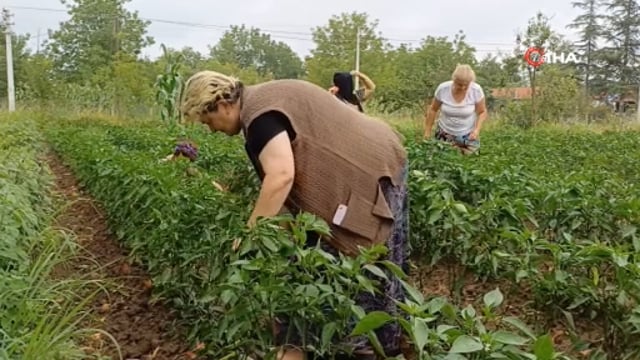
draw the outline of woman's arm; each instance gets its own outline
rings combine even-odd
[[[352,71],[352,75],[356,76],[363,81],[364,91],[364,92],[361,99],[363,102],[367,100],[371,97],[375,90],[376,86],[374,82],[366,75],[358,71],[353,70],[355,71]]]
[[[487,112],[485,99],[484,97],[479,101],[475,104],[475,110],[477,114],[477,120],[473,131],[470,136],[470,140],[476,140],[479,136],[480,131],[484,122],[488,116],[488,112]]]
[[[424,130],[425,130],[424,134],[424,138],[426,139],[430,138],[432,134],[433,126],[437,114],[440,109],[442,103],[438,99],[434,98],[425,116]]]
[[[270,217],[278,215],[283,207],[286,199],[293,185],[295,170],[293,153],[289,137],[287,131],[282,131],[268,142],[260,153],[259,158],[260,163],[265,175],[262,183],[261,190],[253,211],[248,221],[250,227],[254,226],[259,217]]]

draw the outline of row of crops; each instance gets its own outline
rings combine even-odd
[[[46,121],[43,129],[54,150],[69,164],[81,182],[105,208],[114,231],[153,276],[155,294],[175,307],[191,330],[190,339],[207,344],[206,353],[216,360],[244,353],[267,353],[272,342],[269,321],[281,314],[295,314],[297,331],[307,333],[315,352],[331,354],[339,350],[330,340],[350,334],[346,316],[352,313],[361,318],[352,335],[362,334],[374,337],[373,329],[397,316],[421,359],[561,359],[544,326],[527,327],[521,319],[501,315],[500,306],[509,294],[495,288],[473,305],[457,307],[444,299],[421,293],[406,280],[409,297],[402,306],[402,314],[364,313],[349,300],[354,293],[373,287],[366,273],[382,274],[380,267],[399,274],[400,270],[376,260],[377,248],[354,259],[337,259],[317,249],[302,249],[305,230],[326,231],[324,224],[308,214],[286,219],[294,231],[286,234],[269,221],[252,230],[246,229],[246,221],[259,187],[240,142],[198,129],[168,129],[148,122],[123,125],[88,119]],[[480,156],[462,157],[445,145],[414,140],[412,133],[407,135],[412,171],[410,182],[412,259],[419,267],[452,261],[489,280],[501,280],[532,289],[532,307],[545,310],[549,316],[563,316],[571,329],[575,319],[587,320],[603,334],[591,355],[594,360],[606,352],[608,359],[638,356],[640,321],[640,271],[636,261],[640,243],[636,230],[640,208],[637,171],[640,155],[634,148],[640,139],[636,133],[569,133],[540,129],[527,132],[500,128],[483,135],[484,148]],[[160,163],[180,137],[194,139],[200,146],[201,157],[197,162]],[[224,185],[229,191],[219,191],[211,182]]]
[[[55,280],[51,276],[56,268],[63,265],[77,253],[76,243],[70,234],[54,227],[53,220],[54,212],[60,205],[51,194],[53,177],[43,160],[45,149],[42,135],[35,121],[1,117],[0,122],[0,230],[0,358],[32,360],[45,358],[58,359],[83,359],[83,353],[75,342],[79,334],[75,322],[83,317],[83,305],[90,297],[91,286],[80,279]]]

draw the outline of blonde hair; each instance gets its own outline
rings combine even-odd
[[[243,85],[241,81],[233,77],[216,72],[207,70],[198,72],[190,77],[185,83],[182,97],[180,110],[183,122],[192,122],[202,114],[208,112],[213,112],[217,110],[217,105],[222,101],[233,103],[237,101],[240,97],[243,89]]]
[[[458,80],[464,82],[474,82],[476,79],[475,73],[471,67],[469,65],[465,64],[458,64],[455,69],[452,75],[452,80]]]

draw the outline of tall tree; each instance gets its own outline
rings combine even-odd
[[[437,86],[442,82],[450,79],[453,71],[458,63],[464,63],[475,67],[475,50],[466,43],[464,34],[460,31],[452,40],[445,37],[428,37],[422,40],[421,46],[413,51],[403,47],[390,53],[390,60],[395,66],[392,78],[380,91],[380,96],[385,105],[385,109],[390,111],[426,105],[432,97]],[[424,107],[418,110],[424,111]]]
[[[583,0],[572,2],[573,7],[579,9],[583,12],[575,18],[572,23],[567,28],[578,29],[580,37],[580,39],[576,47],[576,51],[584,61],[582,65],[586,94],[590,94],[590,79],[592,75],[594,64],[594,56],[598,50],[597,41],[601,34],[600,28],[601,28],[599,11],[602,0]]]
[[[483,87],[487,101],[487,106],[492,107],[495,100],[492,95],[493,89],[515,86],[519,86],[520,78],[518,71],[521,66],[520,60],[512,56],[507,58],[500,59],[493,55],[489,54],[480,61],[476,66],[477,82]]]
[[[140,19],[137,12],[131,12],[123,6],[131,0],[60,0],[69,10],[70,19],[60,24],[60,29],[50,34],[50,41],[46,44],[47,50],[53,60],[55,69],[65,80],[78,81],[89,78],[96,70],[105,66],[112,65],[117,58],[135,59],[142,49],[154,43],[153,39],[146,35],[149,22]]]
[[[496,57],[496,56],[489,54],[482,59],[476,66],[476,72],[478,79],[478,83],[487,89],[507,87],[518,83],[520,78],[517,70],[520,66],[519,60],[512,57],[501,60]]]
[[[558,50],[566,45],[558,34],[551,29],[549,22],[549,18],[541,12],[537,12],[535,16],[529,19],[528,26],[523,34],[518,34],[517,39],[516,55],[522,59],[529,48],[536,48],[540,50],[544,53]],[[536,105],[536,76],[539,70],[539,67],[529,65],[524,59],[522,63],[527,72],[532,96],[532,110],[530,124],[537,122]]]
[[[355,65],[358,30],[360,34],[360,70],[370,76],[376,84],[380,83],[379,79],[391,70],[391,64],[385,60],[385,53],[390,47],[377,30],[378,20],[370,21],[366,13],[353,12],[332,16],[326,25],[317,27],[313,30],[313,39],[316,45],[311,54],[306,60],[308,80],[324,87],[331,86],[334,72],[354,70]]]
[[[283,78],[297,78],[303,75],[303,62],[298,56],[287,44],[273,40],[270,35],[262,32],[257,28],[247,28],[243,26],[231,26],[230,30],[226,31],[216,45],[209,50],[212,59],[222,64],[236,64],[243,69],[256,69],[261,76],[271,76],[276,79]]]
[[[620,82],[622,86],[639,83],[640,77],[637,68],[639,64],[640,34],[640,7],[637,0],[611,0],[606,4],[607,16],[607,22],[606,31],[603,35],[609,46],[606,52],[605,59],[610,70],[614,70],[616,79]]]

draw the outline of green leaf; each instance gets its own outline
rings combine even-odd
[[[483,350],[484,346],[477,338],[467,335],[463,335],[455,339],[449,352],[450,353],[470,353],[479,351]]]
[[[504,299],[503,295],[499,289],[500,288],[496,288],[496,289],[486,294],[485,294],[483,299],[486,306],[490,308],[495,308],[501,305],[504,300]]]
[[[445,356],[443,360],[468,360],[467,358],[463,356],[464,355],[450,353]]]
[[[336,323],[331,322],[323,326],[321,337],[322,344],[323,346],[327,346],[331,344],[331,341],[336,331],[337,328]]]
[[[529,340],[525,338],[515,334],[504,331],[498,331],[493,334],[494,341],[504,344],[520,346],[526,344]]]
[[[640,252],[640,238],[633,236],[632,238],[632,242],[634,249],[635,252]]]
[[[615,253],[612,255],[613,261],[618,267],[625,267],[629,264],[628,259],[628,255],[620,254],[615,254]]]
[[[626,225],[622,230],[622,238],[626,238],[635,235],[637,229],[635,226],[631,225]]]
[[[425,303],[424,302],[424,298],[421,292],[416,289],[403,280],[399,280],[405,290],[408,294],[412,300],[419,304]]]
[[[424,319],[415,318],[413,323],[414,327],[413,330],[416,344],[416,348],[420,351],[425,347],[428,342],[429,338],[429,329],[427,323]]]
[[[528,272],[525,270],[520,269],[520,270],[517,271],[515,276],[516,278],[516,282],[521,282],[519,281],[529,276]]]
[[[466,214],[468,213],[468,211],[464,204],[460,203],[456,203],[455,202],[454,207],[457,211],[461,213]]]
[[[532,330],[522,321],[519,319],[515,317],[505,317],[502,321],[507,323],[513,326],[519,330],[521,331],[532,339],[536,339],[536,337]]]
[[[372,311],[374,312],[367,313],[357,324],[351,334],[351,336],[356,336],[364,334],[377,329],[393,319],[393,317],[385,312],[381,311]]]
[[[373,274],[383,279],[388,280],[388,278],[386,274],[378,267],[374,265],[368,265],[370,264],[366,265],[365,264],[364,268]]]
[[[438,335],[442,335],[449,331],[450,330],[458,328],[455,326],[443,324],[437,326],[437,330]]]
[[[428,220],[428,224],[432,225],[433,224],[442,218],[442,211],[441,209],[437,209],[431,213]]]
[[[545,335],[538,338],[534,345],[534,353],[536,356],[537,360],[553,360],[554,354],[554,348],[552,340],[549,335]]]
[[[405,279],[407,276],[404,272],[401,267],[391,261],[385,260],[381,262],[393,275],[401,279]]]
[[[473,304],[470,304],[462,310],[461,314],[464,319],[474,319],[476,316],[476,312],[472,305]]]
[[[263,237],[262,240],[263,245],[270,251],[275,253],[276,252],[280,249],[279,248],[277,244],[271,239],[267,237]]]

